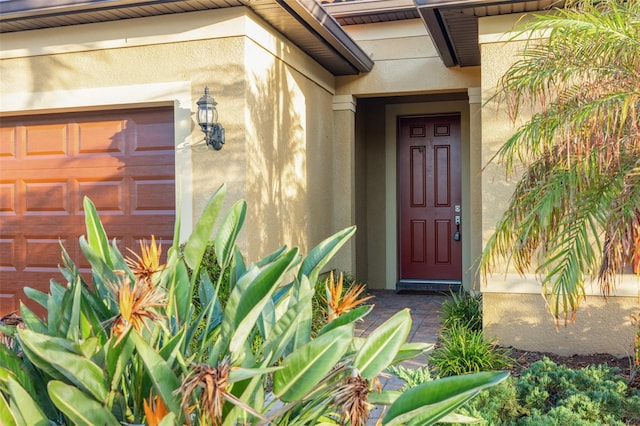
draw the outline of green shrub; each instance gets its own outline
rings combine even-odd
[[[512,362],[507,350],[498,347],[492,342],[485,339],[482,331],[472,330],[459,324],[454,324],[448,328],[443,329],[440,339],[440,344],[430,355],[429,362],[436,367],[439,376],[443,377],[483,371],[499,370],[510,366]]]
[[[404,391],[419,385],[433,380],[428,364],[416,369],[408,368],[401,365],[396,366],[392,366],[387,369],[388,372],[396,376],[405,382],[405,383],[402,389]]]
[[[451,292],[451,298],[443,303],[441,311],[442,325],[444,328],[448,328],[456,324],[460,324],[472,330],[477,331],[482,330],[482,296],[480,293],[475,295],[462,289],[458,294]]]
[[[217,283],[221,273],[223,274],[218,292],[218,298],[222,307],[224,308],[228,299],[231,288],[229,278],[230,270],[227,268],[223,271],[218,263],[216,255],[215,246],[214,242],[208,242],[200,266],[200,272],[206,272],[212,283]],[[194,305],[199,306],[199,298],[195,293],[193,299]]]
[[[499,385],[485,391],[480,392],[476,398],[462,408],[459,412],[463,414],[484,420],[478,425],[492,425],[513,424],[518,419],[529,415],[529,411],[518,399],[515,384],[515,379],[511,378]]]
[[[516,425],[520,426],[575,425],[593,426],[598,425],[616,425],[640,424],[640,394],[635,390],[629,390],[624,377],[617,375],[617,370],[606,365],[592,366],[576,370],[557,364],[546,358],[532,364],[518,379],[512,378],[495,387],[483,391],[472,401],[459,411],[463,414],[483,419],[482,425]]]

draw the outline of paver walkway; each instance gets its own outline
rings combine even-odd
[[[370,290],[369,292],[375,298],[367,302],[375,305],[373,311],[362,322],[357,324],[355,332],[364,337],[397,312],[405,308],[409,308],[412,316],[412,327],[408,339],[411,342],[435,343],[440,329],[440,312],[442,304],[448,297],[444,295],[428,293],[404,293],[398,294],[390,290]],[[399,390],[405,382],[394,376],[380,378],[384,389],[391,390]],[[406,367],[417,368],[424,365],[427,357],[422,356],[403,363]],[[370,414],[367,426],[374,426],[383,411],[376,407]]]

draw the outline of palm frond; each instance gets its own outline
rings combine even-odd
[[[525,36],[527,40],[522,55],[499,81],[496,94],[490,101],[505,104],[505,109],[515,124],[524,112],[531,117],[502,146],[491,161],[498,160],[511,176],[524,171],[505,212],[488,241],[481,259],[481,270],[485,278],[506,260],[506,265],[521,274],[533,270],[542,276],[542,289],[556,318],[574,316],[585,290],[585,279],[597,276],[603,294],[609,294],[615,283],[615,278],[633,259],[640,233],[640,25],[640,2],[620,0],[577,0],[568,2],[566,8],[535,17],[515,30],[514,39]]]

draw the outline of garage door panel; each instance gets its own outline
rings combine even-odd
[[[138,178],[134,177],[132,180],[132,190],[131,197],[132,203],[131,210],[132,214],[172,214],[175,208],[175,204],[174,200],[170,200],[167,194],[175,194],[175,183],[173,179],[160,179]]]
[[[24,132],[25,157],[46,155],[49,156],[69,156],[68,126],[65,124],[52,124],[50,125],[38,125],[26,128]]]
[[[16,188],[17,182],[13,181],[7,182],[0,182],[0,216],[10,215],[12,216],[16,214],[16,196],[17,192]]]
[[[162,124],[150,123],[152,124],[138,124],[135,142],[132,146],[133,150],[133,154],[145,154],[149,152],[165,151],[169,151],[173,152],[174,146],[174,141],[173,126]]]
[[[50,272],[52,277],[58,272],[58,266],[61,262],[61,257],[60,242],[67,247],[68,239],[60,239],[54,235],[30,235],[25,237],[25,243],[26,253],[24,269],[25,272]]]
[[[86,195],[94,204],[96,208],[99,212],[109,212],[109,214],[125,214],[125,196],[128,196],[125,179],[118,179],[98,181],[96,180],[85,180],[83,179],[78,181],[78,193],[77,202],[81,211],[84,211],[83,207],[83,200]]]
[[[16,156],[16,129],[11,127],[4,127],[0,129],[0,157],[5,159],[12,158]]]
[[[50,279],[64,282],[57,266],[62,262],[60,244],[61,240],[72,259],[88,279],[90,275],[89,265],[81,254],[78,238],[86,232],[82,200],[86,195],[94,202],[109,238],[116,238],[123,255],[129,255],[125,246],[139,252],[139,240],[149,240],[152,234],[168,248],[172,242],[175,217],[175,158],[173,134],[173,111],[170,107],[138,110],[59,114],[31,117],[8,117],[0,124],[0,217],[0,315],[18,308],[18,297],[39,315],[45,311],[25,298],[23,291],[24,285],[48,292]]]
[[[42,214],[59,216],[60,215],[68,215],[70,212],[69,194],[70,196],[69,183],[67,180],[61,181],[24,181],[24,189],[25,215],[42,215]]]
[[[0,271],[13,272],[17,270],[16,247],[16,241],[14,235],[3,235],[0,239]]]
[[[10,313],[14,312],[18,310],[18,299],[16,294],[14,291],[10,291],[3,286],[0,292],[0,305],[6,308],[3,310],[4,314]]]
[[[125,155],[125,139],[126,135],[123,131],[124,124],[122,120],[117,121],[86,122],[78,124],[78,128],[77,151],[80,156],[84,154],[104,154],[113,155],[118,154]]]

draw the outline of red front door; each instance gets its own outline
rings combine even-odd
[[[399,232],[400,236],[399,256],[400,262],[400,280],[429,282],[448,281],[460,282],[462,277],[462,249],[460,220],[462,216],[461,201],[460,116],[455,115],[444,116],[410,117],[399,117],[398,128]]]

